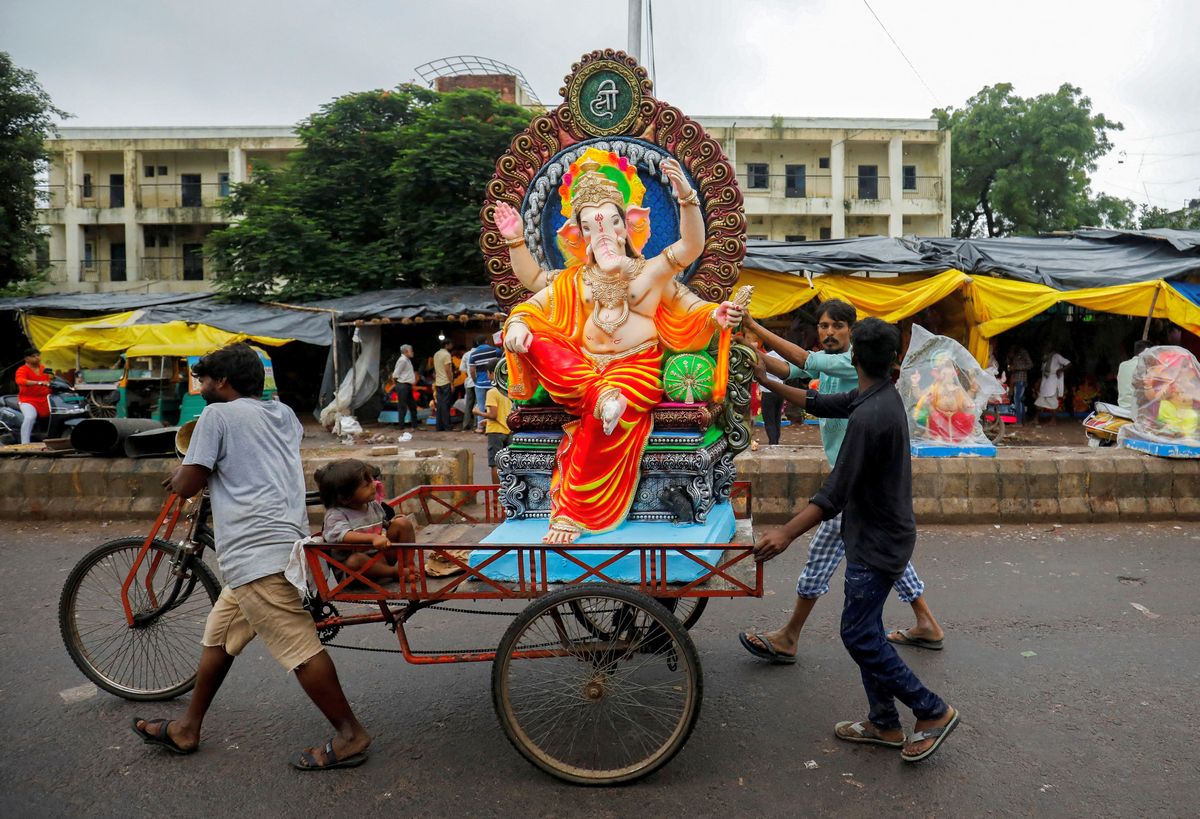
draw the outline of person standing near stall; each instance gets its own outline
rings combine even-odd
[[[405,344],[400,347],[400,355],[393,370],[392,376],[395,382],[395,388],[397,396],[399,424],[403,430],[415,430],[418,420],[417,409],[414,394],[414,386],[416,382],[416,375],[412,360],[414,352],[411,345]],[[411,431],[403,433],[411,438]],[[408,419],[411,412],[411,421]]]
[[[433,358],[434,381],[436,393],[436,431],[451,431],[451,410],[453,403],[453,392],[454,370],[453,360],[450,350],[454,343],[450,338],[445,338]]]
[[[36,419],[49,416],[50,373],[42,367],[39,350],[31,347],[25,352],[24,363],[16,371],[15,379],[18,386],[18,399],[23,418],[20,433],[20,444],[30,444]]]

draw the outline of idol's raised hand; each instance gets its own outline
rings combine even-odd
[[[506,239],[514,239],[523,236],[523,224],[519,213],[511,206],[504,202],[496,203],[494,211],[494,221],[502,237]]]
[[[663,160],[660,165],[661,169],[666,175],[670,181],[677,197],[681,200],[685,199],[691,195],[692,189],[678,161],[669,158]]]

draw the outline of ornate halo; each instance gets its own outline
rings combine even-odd
[[[715,301],[727,298],[737,277],[745,246],[745,219],[734,170],[717,142],[681,111],[651,96],[652,86],[644,69],[624,53],[610,49],[586,54],[572,69],[560,91],[566,100],[553,110],[534,119],[498,161],[481,214],[481,245],[498,303],[506,310],[532,295],[518,281],[509,266],[507,248],[494,223],[494,204],[503,201],[517,208],[524,217],[527,242],[542,268],[549,269],[561,261],[552,245],[547,247],[547,228],[559,217],[546,211],[559,208],[556,191],[563,172],[552,164],[569,156],[582,142],[629,156],[638,162],[639,172],[653,170],[662,156],[676,157],[699,192],[706,229],[705,252],[684,276],[689,285],[705,298]],[[673,225],[654,223],[659,235],[652,233],[647,252],[652,253],[658,242],[674,241],[663,233],[677,228],[677,212]],[[648,185],[647,198],[653,193],[675,205],[670,185],[657,193]],[[583,150],[566,160],[567,166]],[[638,150],[646,159],[632,157]],[[655,175],[642,173],[643,181]]]

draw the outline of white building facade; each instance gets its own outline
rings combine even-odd
[[[49,290],[60,292],[185,292],[210,290],[211,268],[204,255],[204,243],[210,233],[229,224],[219,207],[234,184],[248,180],[253,162],[277,167],[301,144],[290,127],[201,127],[197,128],[62,128],[59,137],[48,142],[51,161],[41,222],[49,230]]]
[[[49,292],[191,292],[211,290],[212,268],[203,251],[208,234],[229,224],[219,207],[233,184],[248,180],[254,162],[276,167],[302,146],[291,127],[115,128],[65,128],[47,146],[52,158],[41,222],[49,230]],[[950,136],[931,119],[792,119],[760,117],[697,117],[698,121],[719,141],[737,172],[744,197],[748,237],[781,241],[807,241],[875,235],[950,235]]]
[[[807,241],[879,235],[949,236],[950,226],[950,135],[932,119],[849,119],[750,117],[696,117],[721,145],[737,172],[745,204],[748,237],[780,241]]]

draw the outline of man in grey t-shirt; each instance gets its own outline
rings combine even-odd
[[[371,738],[353,714],[338,681],[335,667],[316,635],[314,623],[295,588],[283,576],[293,544],[307,534],[304,473],[300,457],[301,425],[291,409],[279,402],[261,401],[265,371],[256,351],[244,344],[234,344],[203,357],[194,370],[208,405],[197,422],[184,462],[164,484],[183,497],[192,497],[208,485],[214,522],[216,554],[226,585],[207,620],[194,692],[184,718],[176,720],[134,718],[132,728],[144,741],[184,755],[198,748],[203,719],[236,656],[257,635],[287,671],[294,671],[301,686],[335,728],[338,734],[322,745],[298,753],[290,764],[303,771],[355,766],[365,761]]]

